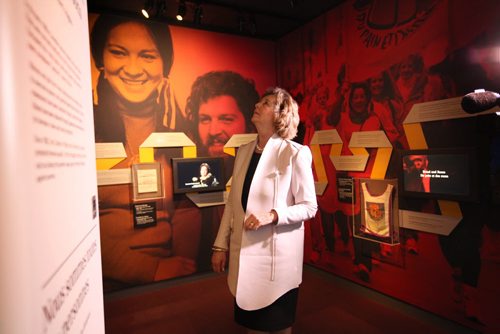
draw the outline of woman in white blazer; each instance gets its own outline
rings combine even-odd
[[[235,297],[235,321],[247,328],[249,332],[291,333],[291,326],[294,321],[298,292],[298,287],[302,280],[304,230],[303,222],[314,217],[317,207],[312,167],[312,157],[309,148],[291,141],[296,135],[299,121],[298,106],[289,93],[279,87],[267,91],[256,105],[252,119],[258,133],[257,139],[239,148],[234,165],[231,189],[217,236],[213,246],[212,264],[214,272],[223,272],[229,255],[228,284],[231,292]]]

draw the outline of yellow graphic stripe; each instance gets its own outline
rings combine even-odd
[[[236,154],[236,148],[234,147],[224,147],[223,150],[225,153],[234,157]]]
[[[330,152],[330,157],[336,156],[340,156],[341,155],[342,145],[344,144],[340,143],[337,143],[339,144],[332,144],[332,146]]]
[[[142,163],[154,162],[154,148],[152,147],[140,147],[139,150],[139,161]]]
[[[364,148],[360,147],[349,147],[350,151],[354,154],[352,155],[369,155],[368,151]]]
[[[154,147],[142,147],[140,148],[139,149],[139,159],[141,163],[152,162],[154,162]],[[193,158],[197,156],[197,153],[196,146],[184,146],[183,149],[183,157],[186,158]]]
[[[382,148],[378,148],[377,151],[373,167],[370,178],[375,179],[384,179],[386,174],[386,173],[389,163],[392,151],[391,147],[386,148],[386,147]]]
[[[458,202],[452,201],[442,200],[438,200],[438,203],[440,208],[441,214],[445,216],[449,216],[458,218],[462,218],[462,215],[460,207]]]
[[[407,140],[411,149],[426,149],[428,148],[421,124],[422,123],[412,123],[408,124],[403,124]]]
[[[126,158],[100,158],[96,159],[96,169],[99,170],[108,170],[110,169],[125,159]]]
[[[184,146],[183,149],[183,157],[186,158],[195,158],[197,155],[197,151],[196,146]]]
[[[312,154],[314,165],[316,172],[317,177],[319,182],[328,182],[325,168],[320,149],[320,145],[318,144],[314,144],[316,145],[311,145],[310,147]]]

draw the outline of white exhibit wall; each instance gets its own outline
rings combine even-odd
[[[0,333],[104,333],[104,322],[97,194],[89,48],[87,4],[85,0],[52,1],[22,0],[18,1],[0,1],[0,186],[1,194],[0,212]]]

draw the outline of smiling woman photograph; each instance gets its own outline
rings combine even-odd
[[[183,120],[181,111],[175,97],[169,78],[174,56],[172,40],[168,25],[131,18],[109,15],[100,15],[93,26],[91,34],[91,51],[95,65],[99,71],[99,75],[94,93],[94,114],[96,129],[96,140],[103,141],[118,141],[125,142],[126,129],[130,120],[127,116],[148,119],[147,125],[149,129],[157,131],[178,130]]]
[[[154,132],[182,131],[184,120],[168,77],[173,63],[173,48],[170,29],[167,24],[109,15],[101,15],[95,20],[91,33],[91,49],[94,63],[99,72],[96,87],[93,91],[95,132],[96,142],[122,142],[128,157],[113,168],[130,168],[132,164],[139,163],[139,146]],[[163,179],[166,184],[163,198],[155,201],[157,218],[154,226],[139,229],[134,227],[133,207],[130,184],[99,186],[99,202],[102,261],[105,290],[118,288],[192,274],[197,268],[196,260],[199,244],[201,226],[199,213],[190,202],[174,203],[172,188],[168,182],[172,180],[169,149],[155,149],[155,160],[162,165]]]

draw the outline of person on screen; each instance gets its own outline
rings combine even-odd
[[[197,126],[197,131],[194,131],[193,139],[199,149],[199,155],[218,156],[227,156],[223,151],[223,147],[232,135],[253,132],[254,128],[251,122],[252,112],[252,107],[258,101],[259,97],[253,82],[232,71],[212,71],[198,77],[192,86],[190,95],[187,100],[186,111],[189,120]]]
[[[210,165],[207,163],[202,163],[200,166],[199,176],[197,179],[198,183],[197,187],[202,186],[202,187],[217,186],[219,183],[212,173],[211,170]]]
[[[212,266],[215,272],[222,273],[229,261],[228,285],[235,299],[235,321],[247,328],[249,333],[291,333],[291,327],[294,321],[299,287],[302,279],[304,232],[304,221],[315,217],[317,206],[312,166],[312,157],[310,149],[290,140],[296,136],[299,121],[298,106],[289,93],[280,88],[274,88],[267,91],[256,105],[252,121],[258,132],[257,139],[240,147],[237,153],[231,189],[217,236],[213,245]]]
[[[427,155],[409,155],[404,163],[403,161],[405,173],[404,180],[405,178],[405,187],[407,191],[412,191],[430,193],[431,189],[430,184],[431,176],[428,172],[428,168],[429,162]]]
[[[99,74],[93,95],[96,142],[122,142],[128,157],[113,168],[130,168],[132,164],[139,162],[139,146],[154,132],[177,131],[182,128],[183,118],[168,78],[173,62],[173,45],[168,25],[127,17],[100,14],[92,27],[90,38],[92,55]],[[105,289],[109,290],[191,274],[196,271],[196,258],[201,225],[199,212],[184,205],[174,205],[172,187],[165,186],[163,199],[157,200],[156,224],[147,228],[135,229],[130,184],[99,186],[100,226],[103,276]],[[172,180],[169,158],[157,151],[154,159],[162,164],[163,180]]]

